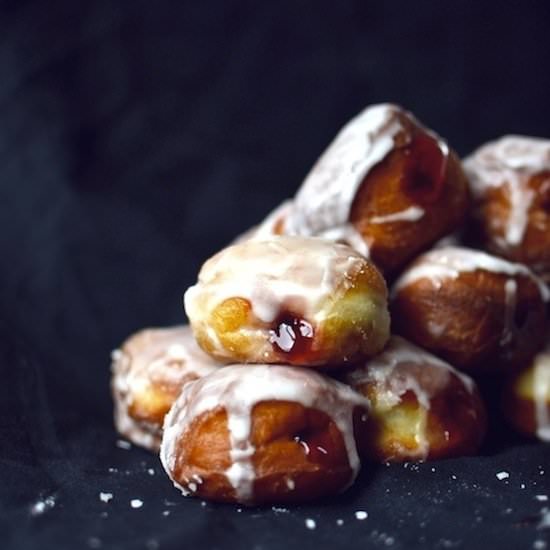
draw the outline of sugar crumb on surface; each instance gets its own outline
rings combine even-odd
[[[142,507],[143,505],[143,501],[139,499],[133,499],[130,501],[130,505],[133,509],[137,509]]]
[[[315,520],[311,518],[307,518],[305,521],[305,525],[307,529],[313,530],[316,528],[316,524]]]
[[[101,502],[106,503],[110,502],[113,498],[113,493],[107,492],[100,492],[99,494],[99,498]]]
[[[497,479],[501,481],[509,478],[510,476],[510,474],[506,471],[501,471],[496,474]]]
[[[45,498],[40,500],[39,500],[33,504],[30,508],[30,512],[32,516],[37,516],[42,514],[48,510],[53,508],[56,503],[54,496],[49,496]]]
[[[282,507],[272,506],[272,511],[276,513],[289,513],[289,510],[286,508]]]

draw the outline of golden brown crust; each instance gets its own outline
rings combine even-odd
[[[506,185],[490,187],[476,200],[472,228],[469,234],[469,239],[492,253],[516,262],[524,263],[528,265],[548,282],[550,282],[550,171],[544,171],[529,177],[526,183],[524,193],[530,189],[533,194],[528,210],[525,228],[520,242],[516,244],[511,244],[506,241],[506,223],[511,214],[511,206],[509,198],[509,192]]]
[[[333,421],[323,412],[291,402],[269,401],[259,403],[253,408],[251,440],[255,450],[252,462],[256,473],[254,484],[254,503],[285,503],[309,501],[319,497],[339,492],[349,484],[352,474],[342,436]],[[229,435],[227,427],[227,415],[223,409],[218,409],[203,414],[193,422],[185,437],[178,441],[176,465],[172,477],[182,485],[189,486],[188,480],[199,479],[194,495],[216,501],[238,502],[235,491],[227,479],[226,474],[231,465]]]
[[[520,433],[528,437],[535,438],[545,441],[550,441],[550,355],[548,347],[536,356],[532,363],[508,379],[503,389],[501,402],[503,414],[511,425]]]
[[[504,415],[507,420],[515,430],[526,437],[535,438],[536,436],[537,426],[535,410],[535,404],[533,399],[519,394],[515,385],[516,379],[512,379],[507,384],[504,389],[502,397],[502,410]]]
[[[401,268],[419,253],[428,248],[438,240],[456,229],[465,217],[469,202],[468,184],[459,159],[454,150],[449,150],[447,156],[441,149],[437,139],[403,115],[399,118],[406,131],[397,136],[395,149],[367,175],[355,197],[349,220],[369,244],[372,259],[387,276],[395,275]],[[372,219],[395,212],[403,212],[412,207],[420,208],[424,214],[412,223],[407,220],[373,224]]]
[[[159,450],[164,417],[185,385],[215,370],[219,366],[199,348],[195,342],[189,326],[177,327],[148,329],[142,330],[131,336],[113,353],[112,374],[112,390],[115,409],[115,424],[119,433],[134,443],[150,450]]]
[[[186,309],[198,343],[206,351],[218,360],[246,363],[272,363],[323,368],[336,367],[373,355],[383,347],[389,335],[389,318],[387,310],[387,288],[383,277],[372,263],[346,246],[315,239],[306,239],[295,237],[280,237],[264,242],[244,243],[221,252],[214,260],[215,264],[204,264],[208,270],[218,269],[210,280],[200,280],[186,295]],[[275,249],[276,260],[271,259],[270,246],[280,247],[280,243],[289,250],[280,259],[289,265],[282,272],[276,272],[279,248]],[[255,253],[249,262],[248,248],[253,248]],[[237,260],[226,261],[224,257],[227,253]],[[215,266],[222,262],[230,267],[221,269]],[[304,254],[311,255],[311,263],[303,259]],[[318,256],[310,250],[319,250]]]
[[[401,398],[401,402],[390,411],[376,411],[376,391],[372,386],[364,385],[357,389],[373,402],[373,409],[357,440],[360,453],[367,459],[379,462],[404,462],[414,460],[431,460],[471,455],[478,451],[485,436],[487,424],[484,406],[477,390],[472,394],[455,378],[441,394],[432,398],[429,411],[423,407],[412,390],[408,390]],[[419,424],[424,441],[419,441]]]
[[[457,371],[450,365],[399,337],[393,336],[383,353],[347,373],[343,379],[354,389],[368,398],[371,404],[370,414],[364,423],[360,424],[357,440],[359,449],[364,457],[379,462],[403,462],[454,457],[476,453],[483,440],[486,430],[486,414],[479,392],[474,382],[467,376]]]
[[[512,317],[508,318],[512,307],[507,301],[505,287],[510,278],[507,274],[478,270],[473,272],[461,272],[457,277],[444,279],[436,285],[428,278],[419,279],[399,289],[393,297],[391,308],[394,330],[421,346],[444,358],[457,367],[472,372],[500,371],[515,368],[530,361],[543,344],[545,329],[545,307],[541,297],[539,286],[529,277],[518,275],[512,278],[516,285]]]

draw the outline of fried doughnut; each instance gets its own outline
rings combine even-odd
[[[486,413],[474,381],[456,370],[452,366],[397,336],[392,336],[385,350],[379,355],[345,374],[344,381],[371,401],[371,411],[364,427],[356,439],[361,456],[380,462],[401,462],[454,457],[475,453],[483,440],[486,430]]]
[[[474,200],[473,241],[495,254],[516,262],[525,263],[550,283],[550,140],[546,140],[519,136],[506,136],[498,140],[485,144],[465,160],[464,166],[470,181]]]
[[[354,436],[355,426],[360,426],[368,411],[368,401],[350,388],[310,369],[273,365],[233,365],[220,369],[208,376],[186,386],[166,417],[160,457],[166,472],[185,496],[193,495],[212,500],[250,504],[306,501],[342,491],[352,484],[360,467]]]
[[[389,335],[389,315],[387,309],[387,292],[384,280],[373,264],[349,247],[322,239],[280,236],[263,241],[249,241],[226,248],[205,263],[200,272],[198,283],[185,293],[185,308],[199,345],[215,358],[228,362],[251,363],[278,363],[302,366],[335,367],[373,355],[382,349]]]
[[[386,275],[393,274],[419,253],[444,236],[452,232],[463,220],[469,201],[468,185],[457,156],[440,137],[421,125],[412,114],[395,105],[381,104],[369,107],[346,125],[319,159],[303,183],[295,198],[294,206],[287,216],[284,225],[284,234],[315,235],[346,242],[373,260]]]
[[[189,326],[142,330],[126,340],[120,349],[114,351],[112,355],[112,391],[115,409],[115,425],[118,432],[135,444],[151,450],[158,450],[160,441],[164,417],[185,384],[212,372],[219,365],[197,346]]]
[[[504,414],[511,424],[521,433],[528,436],[535,437],[546,442],[550,442],[550,344],[546,349],[536,355],[532,363],[513,377],[506,386],[503,395],[503,410]]]
[[[549,295],[546,287],[526,266],[509,262],[482,252],[460,247],[448,247],[430,251],[419,257],[397,280],[392,290],[392,328],[398,333],[448,361],[457,368],[478,373],[484,371],[502,371],[516,367],[529,361],[544,342],[545,302]]]

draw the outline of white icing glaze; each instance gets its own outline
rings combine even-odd
[[[549,293],[547,286],[526,266],[518,263],[513,263],[477,250],[458,247],[446,247],[432,250],[420,256],[401,276],[394,285],[392,291],[395,295],[403,288],[423,278],[429,279],[438,289],[446,278],[456,279],[461,273],[482,270],[506,275],[510,277],[525,276],[530,278],[537,284],[543,300],[548,301]]]
[[[369,223],[379,224],[399,222],[414,222],[419,220],[423,217],[425,213],[424,209],[418,206],[413,205],[404,210],[390,214],[379,216],[374,216],[369,219]]]
[[[376,388],[377,400],[383,407],[391,408],[399,404],[403,396],[409,391],[413,392],[420,406],[429,412],[431,405],[432,399],[446,390],[453,376],[460,381],[471,395],[475,390],[475,384],[471,378],[458,371],[446,362],[398,336],[392,336],[384,351],[361,366],[347,373],[344,381],[356,388],[367,384],[372,385]],[[424,459],[428,456],[430,448],[428,439],[425,434],[426,426],[426,417],[420,414],[415,431],[415,438],[418,444],[418,448],[414,453],[417,458]]]
[[[406,140],[407,134],[399,117],[407,117],[414,125],[422,127],[412,114],[395,105],[387,104],[378,104],[367,108],[343,127],[334,140],[321,156],[305,179],[295,198],[295,207],[289,214],[285,223],[285,233],[301,235],[326,235],[329,230],[331,239],[344,241],[350,233],[349,226],[350,213],[354,199],[362,183],[371,170],[382,161],[395,147],[395,137],[401,133]],[[395,221],[415,221],[419,219],[419,209],[404,213],[389,213],[386,221],[376,221],[372,223],[389,223]],[[429,132],[438,142],[443,155],[448,155],[448,147],[438,136]],[[359,251],[364,254],[364,248],[360,246]],[[391,218],[399,215],[398,219]]]
[[[355,227],[350,223],[346,223],[346,224],[320,232],[318,236],[325,239],[335,242],[347,244],[366,258],[370,257],[371,242],[363,237]]]
[[[473,194],[478,200],[483,200],[488,190],[492,188],[505,186],[507,191],[510,211],[506,222],[504,238],[500,244],[510,248],[520,245],[523,240],[528,223],[529,211],[535,197],[535,193],[528,185],[529,179],[539,173],[550,170],[550,140],[510,135],[486,144],[478,149],[464,161],[464,167],[470,181]]]
[[[160,426],[154,423],[132,418],[128,412],[135,399],[145,392],[149,386],[155,385],[173,388],[175,393],[188,381],[207,375],[220,366],[199,348],[195,341],[189,325],[169,328],[143,330],[129,338],[120,349],[112,351],[112,388],[115,405],[115,424],[118,431],[140,446],[147,448],[154,448],[158,446],[161,431]]]
[[[446,387],[452,373],[461,380],[470,393],[475,387],[471,378],[455,369],[448,363],[399,336],[393,335],[383,352],[371,359],[361,366],[348,372],[344,381],[355,387],[367,383],[373,383],[382,388],[386,388],[388,404],[398,403],[403,395],[409,390],[413,391],[419,403],[426,409],[430,408],[431,399]]]
[[[225,249],[206,262],[200,272],[198,283],[187,290],[184,298],[187,315],[192,320],[201,319],[205,310],[210,311],[227,299],[234,297],[240,297],[249,301],[256,317],[261,321],[267,323],[273,322],[282,309],[290,304],[311,322],[318,321],[327,299],[333,296],[336,289],[343,285],[344,289],[352,286],[351,277],[365,268],[365,259],[348,246],[337,244],[318,238],[288,237],[284,236],[262,241],[249,241]]]
[[[540,353],[535,357],[533,377],[533,389],[535,409],[536,431],[538,437],[543,441],[550,442],[550,346],[546,350]]]
[[[351,474],[349,484],[353,482],[360,468],[360,463],[355,443],[353,425],[353,414],[355,407],[369,408],[368,400],[344,385],[308,369],[262,365],[234,365],[219,369],[211,375],[186,386],[165,420],[163,441],[161,447],[161,461],[167,473],[184,494],[189,493],[189,488],[173,478],[179,442],[183,439],[192,422],[204,413],[222,408],[226,411],[230,442],[231,467],[225,472],[228,480],[234,488],[238,500],[245,503],[254,501],[253,486],[256,475],[252,460],[255,450],[251,440],[251,416],[255,405],[265,401],[285,401],[299,403],[305,407],[315,409],[325,413],[334,421],[342,436],[347,453]],[[294,483],[290,477],[287,481],[289,489],[294,489]]]

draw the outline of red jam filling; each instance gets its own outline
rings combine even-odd
[[[270,340],[277,352],[282,354],[289,359],[295,359],[305,356],[310,352],[312,343],[314,336],[314,330],[311,324],[305,320],[285,312],[279,316],[275,323],[277,328],[271,331]]]

